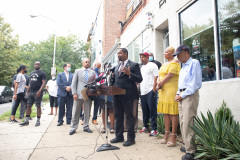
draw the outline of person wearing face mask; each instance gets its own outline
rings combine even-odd
[[[57,93],[58,87],[56,82],[56,78],[55,74],[52,74],[52,79],[50,79],[47,83],[46,88],[49,94],[50,103],[51,111],[49,114],[49,115],[53,115],[53,107],[55,107],[55,115],[57,115],[58,102],[57,101]]]
[[[159,61],[154,60],[154,56],[153,53],[149,53],[149,61],[155,63],[158,67],[159,70],[162,65]]]
[[[23,119],[24,117],[25,112],[27,107],[26,105],[27,104],[23,102],[25,101],[21,101],[20,112],[19,119]],[[26,83],[24,91],[24,96],[26,93],[28,88],[29,82],[29,76],[25,74],[24,74],[26,81]],[[12,79],[12,85],[13,89],[15,89],[16,81],[16,80],[18,73],[17,74],[16,73]],[[12,110],[15,104],[15,100],[13,98],[12,101]]]
[[[23,101],[26,106],[27,101],[24,96],[25,96],[24,92],[26,85],[26,79],[24,75],[26,72],[27,74],[27,67],[25,65],[21,65],[17,70],[18,74],[16,78],[15,85],[15,91],[13,97],[13,98],[15,101],[13,108],[12,107],[10,122],[13,123],[18,123],[17,119],[16,121],[15,119],[15,115],[18,107],[21,101]]]
[[[57,79],[58,90],[57,92],[59,108],[58,118],[58,122],[57,126],[61,126],[63,123],[64,122],[63,119],[65,112],[65,104],[66,106],[66,118],[67,124],[69,124],[71,123],[72,115],[73,97],[71,87],[73,76],[73,75],[71,72],[71,64],[67,63],[63,65],[64,72],[58,74]]]

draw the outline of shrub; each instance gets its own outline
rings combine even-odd
[[[228,108],[225,101],[223,101],[222,106],[217,110],[216,111],[217,118],[216,116],[217,120],[218,118],[222,119],[223,117],[224,112],[225,114],[225,119],[230,121],[230,123],[232,123],[233,117],[231,110]]]
[[[157,117],[157,130],[159,133],[163,133],[164,135],[165,129],[164,116],[164,114],[160,113]]]
[[[197,149],[197,150],[195,154],[195,158],[204,159],[240,159],[240,137],[239,122],[237,122],[232,119],[230,124],[230,122],[229,118],[230,118],[228,109],[220,109],[221,111],[216,112],[214,117],[214,119],[212,114],[209,110],[207,113],[207,117],[205,117],[201,112],[201,116],[202,120],[197,116],[195,117],[194,122],[194,126],[190,126],[193,130],[195,133],[195,142],[192,142],[196,145]],[[226,117],[229,116],[228,118]]]

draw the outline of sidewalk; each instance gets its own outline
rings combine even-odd
[[[31,120],[29,126],[21,127],[17,124],[9,124],[8,122],[0,123],[0,160],[44,160],[73,160],[90,159],[99,160],[103,159],[114,160],[148,159],[157,160],[179,160],[184,154],[179,151],[180,146],[171,148],[166,146],[167,145],[160,144],[160,140],[154,137],[149,137],[147,133],[136,133],[136,144],[129,147],[123,147],[121,143],[113,144],[121,149],[119,150],[115,150],[99,152],[94,152],[103,144],[105,144],[105,134],[99,134],[99,130],[104,126],[100,124],[102,123],[101,117],[98,117],[98,125],[93,125],[90,121],[90,128],[94,133],[89,133],[83,132],[81,124],[74,135],[69,136],[70,126],[65,123],[61,126],[57,127],[57,116],[48,115],[50,108],[48,103],[44,108],[41,120],[41,127],[34,127],[36,119]],[[109,140],[115,137],[115,134],[109,134]],[[127,138],[126,133],[124,133],[125,139]]]

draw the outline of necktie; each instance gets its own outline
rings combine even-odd
[[[119,72],[118,70],[119,76],[121,74],[123,66],[124,66],[124,62],[121,62],[121,64],[119,68]]]
[[[85,76],[86,84],[88,81],[88,71],[89,70],[85,69]]]

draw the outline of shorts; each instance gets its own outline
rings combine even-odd
[[[54,96],[49,95],[50,103],[50,107],[58,107],[58,98],[56,97],[52,97]]]
[[[29,92],[27,96],[27,104],[28,106],[32,106],[34,103],[34,101],[36,106],[41,106],[42,96],[43,98],[43,93],[40,94],[40,97],[36,98],[36,96],[37,92]]]

